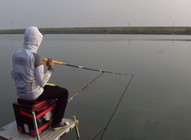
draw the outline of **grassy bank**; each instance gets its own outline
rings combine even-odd
[[[42,33],[47,34],[169,34],[190,35],[191,33],[191,27],[86,27],[82,28],[78,27],[80,28],[41,28],[39,29]],[[22,34],[24,33],[24,29],[17,29],[13,30],[0,30],[0,34]]]

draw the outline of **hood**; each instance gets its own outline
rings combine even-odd
[[[24,38],[24,47],[22,48],[29,49],[33,52],[36,53],[41,44],[43,37],[43,36],[40,32],[37,27],[32,26],[27,28],[26,27]]]

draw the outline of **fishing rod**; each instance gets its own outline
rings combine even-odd
[[[107,71],[103,70],[99,69],[101,70],[86,67],[79,65],[80,66],[76,65],[68,64],[67,63],[55,60],[52,60],[52,62],[56,64],[63,65],[76,68],[88,70],[99,72],[101,72],[100,74],[87,84],[77,92],[69,99],[68,98],[68,102],[70,102],[72,100],[82,92],[94,82],[105,73],[113,74],[118,75],[131,75],[132,77],[135,75],[131,74],[128,74],[116,72]],[[46,62],[48,61],[48,58],[43,58],[42,60]],[[56,85],[48,83],[47,84],[47,85],[54,86]]]
[[[102,71],[101,73],[92,80],[89,82],[87,84],[74,94],[73,95],[73,96],[68,99],[68,103],[81,93],[87,88],[94,82],[104,74]],[[56,86],[56,84],[50,83],[46,83],[46,85],[51,86]]]
[[[51,60],[54,61],[52,62],[56,64],[63,65],[76,68],[87,70],[99,72],[111,74],[120,75],[130,75],[128,74],[116,72],[106,71],[104,70],[91,68],[82,66],[83,65],[74,65],[59,61],[55,60]],[[42,60],[47,62],[48,60],[48,58],[43,58]]]
[[[107,123],[105,128],[104,128],[100,131],[97,133],[98,134],[91,139],[94,140],[99,136],[101,135],[100,139],[98,140],[102,140],[104,135],[105,135],[105,133],[107,130],[115,114],[119,107],[120,103],[121,103],[124,96],[132,81],[134,77],[134,74],[132,74],[130,79],[127,84],[119,100],[117,103],[117,104],[114,109],[114,110],[111,115]]]
[[[103,72],[101,73],[88,83],[82,88],[71,97],[70,98],[69,100],[68,98],[68,102],[70,102],[72,100],[82,92],[87,88],[100,77],[104,74]]]

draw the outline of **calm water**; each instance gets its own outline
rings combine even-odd
[[[191,140],[191,42],[186,40],[191,38],[190,36],[177,36],[171,35],[167,36],[151,35],[45,35],[41,48],[38,50],[42,57],[48,57],[77,65],[82,65],[94,68],[127,73],[133,73],[135,76],[122,101],[103,138],[107,140],[186,140]],[[72,117],[74,114],[80,121],[80,126],[81,138],[85,140],[90,140],[101,130],[105,127],[130,77],[105,74],[91,86],[71,102],[67,106],[66,117]],[[23,35],[0,35],[0,60],[1,70],[0,68],[1,101],[0,112],[1,110],[0,123],[0,127],[14,120],[14,116],[12,108],[12,104],[17,98],[15,93],[14,84],[10,76],[11,64],[11,60],[13,52],[22,46],[23,40]],[[71,96],[77,91],[94,78],[99,73],[56,65],[54,73],[50,82],[66,87],[70,92]],[[73,132],[65,136],[65,139],[75,139],[75,130]]]

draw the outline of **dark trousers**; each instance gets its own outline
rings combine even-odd
[[[68,93],[67,89],[57,86],[45,86],[44,89],[43,93],[35,100],[40,101],[50,99],[56,99],[56,105],[54,110],[53,111],[53,120],[52,125],[53,125],[57,124],[61,122],[63,117],[64,117],[65,110],[68,102]]]

